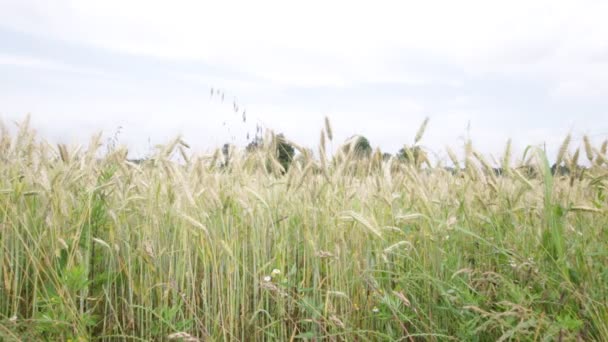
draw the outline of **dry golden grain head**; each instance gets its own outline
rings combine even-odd
[[[429,117],[426,117],[423,122],[419,128],[417,132],[414,140],[414,144],[417,144],[422,138],[425,132],[427,125],[429,121]]]
[[[31,117],[29,113],[26,116],[26,117],[22,122],[18,124],[19,129],[18,136],[26,136],[30,129],[30,121]]]
[[[122,146],[117,150],[112,153],[109,157],[113,158],[116,162],[121,163],[125,162],[127,159],[128,154],[128,150],[126,147]]]
[[[464,160],[465,168],[469,169],[471,165],[471,164],[475,164],[473,162],[474,155],[473,157],[473,149],[472,140],[468,139],[465,144],[465,156]]]
[[[341,218],[344,220],[353,220],[359,223],[371,233],[379,238],[382,238],[382,234],[380,230],[362,215],[361,214],[351,210],[349,210],[342,213],[343,215]]]
[[[496,183],[497,179],[496,180],[496,176],[492,167],[487,160],[482,154],[477,151],[473,151],[473,153],[475,157],[481,164],[485,170],[490,179]]]
[[[181,141],[181,137],[178,136],[170,143],[162,148],[161,156],[165,158],[166,158],[170,157],[176,147],[180,142]]]
[[[179,144],[184,147],[189,149],[190,147],[184,140],[180,138],[179,140]]]
[[[286,138],[284,138],[284,141],[288,144],[292,146],[299,152],[302,154],[306,154],[307,153],[307,149],[298,144],[291,140]]]
[[[570,144],[571,136],[572,135],[568,134],[562,143],[558,152],[558,154],[556,160],[556,165],[561,165],[561,164]]]
[[[303,148],[300,150],[302,160],[304,160],[307,164],[308,162],[308,161],[312,160],[313,156],[313,152],[312,149],[308,148]]]
[[[197,342],[200,340],[199,339],[185,332],[177,332],[169,335],[167,337],[168,340],[178,340],[184,342]]]
[[[320,149],[323,151],[327,150],[326,149],[325,132],[322,130],[321,131],[320,138]]]
[[[574,171],[578,166],[578,161],[580,153],[580,148],[577,148],[570,161],[570,165],[569,166],[571,170],[571,172],[575,172]]]
[[[511,161],[511,153],[512,143],[511,139],[508,139],[503,156],[502,163],[502,169],[506,171],[510,169]]]
[[[596,157],[594,161],[594,164],[598,166],[600,166],[605,163],[608,163],[607,157],[602,154],[599,150],[595,149],[594,150],[595,154],[596,152]]]
[[[473,152],[473,148],[472,141],[471,139],[467,139],[466,143],[465,144],[465,156],[467,157],[471,157]]]
[[[329,319],[330,321],[338,327],[342,329],[345,329],[346,327],[344,323],[335,315],[331,315]]]
[[[456,168],[460,169],[460,164],[456,155],[454,151],[448,146],[446,146],[446,150],[451,161]]]
[[[178,146],[178,149],[184,161],[185,162],[189,164],[190,163],[190,159],[187,154],[184,148],[184,146]]]
[[[320,146],[319,151],[319,155],[320,159],[321,167],[325,170],[327,166],[326,163],[326,151],[322,148],[324,147]]]
[[[299,189],[303,184],[307,178],[312,172],[315,165],[314,166],[314,161],[310,160],[309,162],[304,169],[296,186],[295,189]]]
[[[330,124],[329,118],[326,115],[325,120],[325,131],[329,140],[332,141],[333,139],[333,133],[332,128]]]
[[[583,138],[586,155],[589,161],[592,162],[594,158],[593,153],[592,145],[591,145],[589,137],[586,134]]]
[[[478,178],[478,168],[471,157],[465,157],[465,165],[466,173],[468,174],[469,178],[473,180],[477,180]]]
[[[382,164],[382,159],[383,161],[381,149],[377,148],[376,148],[373,155],[372,159],[374,164],[379,166],[380,165]]]
[[[216,167],[217,162],[220,157],[221,153],[220,149],[216,149],[211,159],[210,166],[213,167],[211,168]]]
[[[335,256],[334,254],[328,251],[327,251],[320,250],[315,253],[315,256],[322,259],[329,258],[334,258]],[[332,293],[335,294],[335,293],[336,292]],[[343,295],[346,296],[346,294]]]
[[[274,155],[270,155],[269,153],[268,158],[270,162],[271,169],[275,175],[280,175],[287,171],[286,170],[277,159]]]
[[[266,138],[269,142],[270,140],[270,144],[276,144],[276,135],[274,131],[272,130],[268,130],[267,133]],[[273,150],[276,147],[272,147]]]
[[[608,139],[604,140],[601,146],[600,150],[601,154],[606,155],[608,151]]]
[[[67,163],[69,158],[67,148],[65,144],[58,144],[59,153],[62,161],[65,163]]]
[[[483,167],[487,169],[491,169],[490,165],[480,152],[479,152],[475,150],[473,152],[473,156],[480,162]]]
[[[92,157],[102,144],[101,141],[102,137],[102,133],[98,132],[97,134],[93,135],[89,143],[88,152],[86,153]]]
[[[9,136],[9,132],[6,126],[2,120],[0,120],[0,132],[2,136],[1,136],[2,138],[7,137]]]
[[[152,259],[154,259],[156,256],[152,242],[148,240],[145,240],[143,244],[143,248],[146,255]]]

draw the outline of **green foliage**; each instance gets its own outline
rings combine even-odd
[[[294,148],[286,139],[283,134],[276,135],[276,155],[279,162],[285,171],[287,171],[293,159],[295,152]]]

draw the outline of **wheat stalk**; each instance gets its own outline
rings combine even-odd
[[[589,137],[586,135],[584,137],[583,135],[584,146],[587,158],[590,161],[588,162],[593,162],[594,157],[593,152],[592,145],[591,145]]]
[[[507,144],[506,142],[505,150],[503,154],[502,163],[502,168],[505,173],[509,173],[511,168],[511,152],[512,144],[511,139],[508,139]]]
[[[415,136],[414,143],[415,144],[417,144],[422,138],[425,132],[427,125],[429,121],[429,117],[426,117],[421,125],[418,130]]]
[[[332,141],[333,139],[333,133],[332,128],[330,124],[329,118],[326,116],[324,121],[325,125],[325,131],[329,140]]]
[[[449,157],[451,161],[456,169],[460,169],[460,164],[456,155],[452,149],[448,146],[446,146],[446,149]]]
[[[606,289],[602,263],[577,259],[587,251],[602,251],[608,248],[603,235],[608,216],[603,197],[606,187],[606,153],[591,147],[592,167],[579,168],[583,145],[571,154],[563,147],[562,163],[571,167],[570,179],[539,174],[537,163],[529,174],[511,165],[509,141],[500,162],[512,171],[494,179],[492,166],[497,164],[477,151],[468,139],[465,149],[467,170],[455,176],[438,167],[420,169],[400,162],[381,162],[382,152],[376,147],[372,158],[359,159],[347,149],[339,149],[330,163],[303,147],[295,147],[300,153],[285,175],[277,171],[275,150],[267,133],[264,147],[254,152],[230,146],[230,167],[220,167],[221,149],[202,155],[192,154],[181,140],[174,146],[191,161],[185,166],[179,158],[162,158],[174,140],[160,146],[152,162],[135,165],[126,159],[126,148],[97,152],[98,138],[93,138],[88,148],[51,144],[39,140],[29,128],[18,138],[3,134],[0,146],[0,340],[90,340],[101,336],[106,339],[238,341],[257,340],[399,340],[408,335],[431,339],[473,340],[481,335],[488,340],[550,338],[602,340],[608,333],[602,310]],[[558,298],[560,307],[574,321],[585,322],[584,329],[560,329],[546,312],[547,298]],[[585,286],[573,297],[564,294],[564,286],[520,286],[514,295],[512,284],[530,284],[565,278],[569,287]],[[462,316],[463,302],[483,303],[482,310],[471,304],[466,317]],[[447,147],[449,157],[458,168],[458,157]],[[329,147],[319,143],[319,151]],[[526,322],[536,322],[533,330]]]
[[[558,152],[555,164],[557,165],[555,166],[560,166],[567,151],[570,143],[571,138],[571,134],[568,134],[562,143]]]

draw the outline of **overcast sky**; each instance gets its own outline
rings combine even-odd
[[[520,151],[528,144],[546,144],[551,154],[567,133],[572,133],[577,143],[585,133],[598,143],[608,136],[608,2],[604,1],[347,1],[252,1],[54,0],[0,0],[0,118],[7,124],[31,113],[32,125],[51,142],[86,143],[92,134],[102,130],[107,137],[121,126],[120,142],[128,145],[135,156],[147,153],[149,145],[165,142],[180,133],[196,150],[208,150],[229,141],[243,146],[258,124],[277,131],[304,145],[317,146],[325,115],[331,119],[335,136],[334,146],[355,133],[366,135],[374,147],[393,153],[412,140],[419,125],[427,115],[431,120],[422,144],[442,156],[445,144],[459,150],[468,133],[479,151],[499,156],[509,137]],[[210,88],[223,90],[224,100],[216,93],[211,97]]]

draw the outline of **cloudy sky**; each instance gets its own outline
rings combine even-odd
[[[196,150],[208,150],[229,141],[243,146],[258,125],[281,132],[303,145],[316,146],[325,115],[329,117],[334,127],[335,145],[355,133],[366,135],[373,145],[393,154],[405,143],[411,143],[419,125],[427,115],[431,120],[422,144],[442,157],[445,144],[459,149],[468,134],[481,152],[499,155],[509,137],[521,151],[527,144],[547,144],[550,154],[569,132],[577,143],[585,133],[598,143],[608,137],[608,7],[607,1],[372,1],[262,1],[46,0],[0,0],[0,117],[8,126],[31,113],[32,124],[43,137],[54,142],[85,143],[92,134],[101,130],[109,137],[121,126],[120,142],[128,145],[134,155],[146,154],[150,145],[165,142],[180,133]],[[225,100],[216,92],[211,96],[210,88],[221,89]]]

